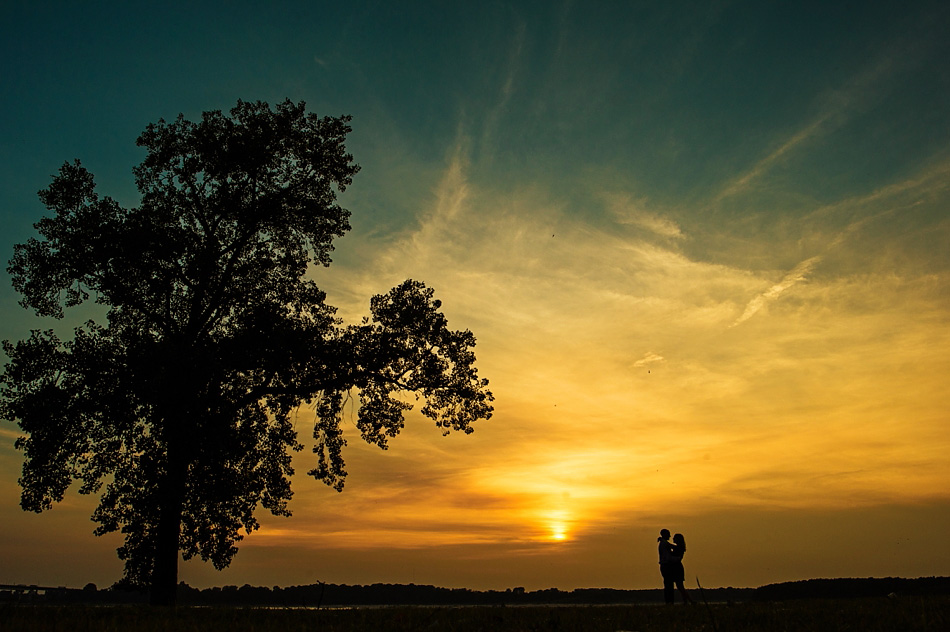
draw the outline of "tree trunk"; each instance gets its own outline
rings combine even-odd
[[[155,544],[154,563],[152,571],[150,591],[150,604],[157,606],[176,606],[178,579],[178,568],[180,545],[180,533],[185,490],[185,480],[187,467],[169,446],[168,471],[162,486],[157,530]]]

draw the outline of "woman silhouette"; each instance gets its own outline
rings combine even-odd
[[[686,551],[685,537],[680,533],[676,533],[672,538],[673,542],[670,555],[672,560],[671,565],[673,573],[673,582],[680,592],[683,598],[684,603],[691,603],[692,601],[687,592],[684,585],[685,571],[682,561]]]

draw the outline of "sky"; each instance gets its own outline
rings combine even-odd
[[[950,575],[950,164],[950,7],[943,2],[377,2],[302,2],[137,3],[5,2],[0,10],[0,258],[7,262],[46,211],[36,196],[63,163],[78,158],[96,177],[99,192],[131,207],[138,203],[131,170],[145,155],[133,142],[149,122],[233,107],[237,101],[303,101],[317,115],[353,115],[347,146],[362,169],[340,200],[352,213],[352,230],[337,242],[332,266],[311,273],[348,323],[367,315],[369,298],[413,277],[434,288],[452,327],[475,332],[479,373],[491,381],[496,413],[469,435],[443,435],[415,410],[387,452],[362,443],[348,420],[347,483],[341,494],[307,477],[309,450],[297,455],[291,519],[259,514],[263,528],[247,536],[228,570],[197,561],[182,563],[180,578],[194,586],[407,583],[486,589],[654,588],[660,585],[655,540],[661,527],[687,536],[686,584],[745,587],[819,577]],[[17,425],[0,420],[0,583],[106,587],[120,578],[119,538],[93,536],[95,499],[72,492],[50,511],[36,515],[19,509]],[[57,324],[22,309],[5,270],[0,285],[0,339],[19,340],[35,328],[70,327],[89,315],[81,311]],[[298,431],[306,441],[314,411],[298,410]]]

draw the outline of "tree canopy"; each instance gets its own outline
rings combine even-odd
[[[355,422],[364,440],[384,448],[403,426],[408,393],[424,401],[420,411],[444,431],[472,432],[475,420],[491,418],[493,398],[486,380],[477,377],[472,332],[450,330],[432,289],[412,279],[370,300],[370,315],[358,324],[345,325],[307,272],[313,264],[330,265],[334,239],[349,230],[349,212],[336,202],[359,169],[344,147],[350,117],[318,117],[289,100],[275,106],[239,101],[229,114],[210,110],[196,123],[182,117],[149,125],[137,140],[147,156],[134,170],[141,205],[127,209],[97,193],[93,177],[78,161],[64,164],[40,198],[52,213],[34,225],[40,236],[17,246],[8,268],[23,305],[42,316],[64,317],[64,310],[90,300],[107,307],[104,322],[87,321],[65,340],[49,329],[3,347],[9,359],[0,381],[0,413],[26,433],[15,444],[24,451],[21,505],[39,513],[61,500],[74,479],[83,494],[100,493],[96,533],[122,532],[126,583],[151,585],[153,603],[173,603],[179,552],[187,559],[197,556],[223,569],[231,562],[243,533],[259,527],[254,515],[259,506],[277,515],[290,516],[292,453],[303,449],[292,422],[293,412],[304,403],[315,406],[313,477],[341,491],[346,475],[341,424],[345,401],[359,401]]]

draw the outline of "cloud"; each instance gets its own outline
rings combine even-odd
[[[679,225],[670,219],[643,209],[645,202],[641,200],[633,200],[630,195],[616,194],[604,194],[608,209],[615,217],[619,223],[639,227],[659,236],[680,239],[685,237]]]
[[[725,185],[712,199],[712,205],[750,190],[753,183],[769,171],[776,163],[814,138],[830,132],[844,123],[850,110],[858,106],[866,107],[869,102],[880,98],[884,88],[883,83],[896,74],[899,65],[893,52],[887,51],[855,75],[840,88],[829,92],[822,96],[818,105],[819,112],[808,122],[768,154]]]
[[[821,260],[822,256],[815,256],[799,263],[794,269],[785,275],[779,283],[772,285],[769,289],[752,299],[746,306],[745,310],[731,326],[734,327],[744,322],[753,316],[761,309],[769,303],[775,300],[783,293],[798,283],[804,281],[812,270]]]
[[[831,246],[840,245],[845,239],[875,220],[926,203],[932,203],[945,195],[950,186],[950,160],[942,160],[926,166],[911,176],[875,189],[870,192],[857,195],[819,207],[810,212],[805,219],[809,224],[828,223],[838,216],[847,217],[849,224],[831,241]]]
[[[897,327],[913,311],[939,321],[930,298],[945,281],[919,282],[874,274],[863,259],[855,259],[851,239],[867,232],[870,203],[912,190],[900,184],[826,214],[804,215],[808,250],[819,253],[770,278],[727,261],[745,261],[743,246],[760,254],[756,268],[773,269],[779,242],[774,235],[732,232],[728,247],[717,241],[694,257],[688,250],[704,218],[681,207],[673,217],[630,193],[564,195],[565,188],[539,180],[504,184],[486,178],[469,153],[469,137],[459,131],[438,174],[418,197],[419,214],[405,229],[373,244],[359,267],[336,269],[325,286],[334,305],[342,292],[346,314],[363,314],[367,298],[410,276],[434,287],[452,326],[475,331],[480,374],[490,379],[496,396],[496,415],[468,437],[442,437],[424,420],[412,417],[386,454],[351,443],[346,454],[352,474],[345,493],[328,505],[324,494],[301,492],[299,518],[338,535],[341,546],[401,549],[477,541],[487,546],[532,546],[562,532],[566,539],[616,528],[638,508],[675,504],[692,516],[714,507],[748,505],[794,507],[845,502],[860,488],[860,503],[882,502],[905,493],[887,475],[907,476],[917,462],[915,498],[932,496],[946,470],[934,456],[918,457],[920,436],[933,436],[934,421],[922,422],[917,435],[893,442],[900,432],[890,420],[908,412],[917,420],[933,418],[934,379],[920,381],[919,371],[945,376],[944,362],[919,342],[938,340],[922,318],[911,329]],[[752,327],[736,327],[791,291],[807,309],[776,313]],[[889,441],[896,447],[878,472],[855,466],[855,456],[874,454]],[[865,275],[858,279],[838,275],[838,258],[850,256]],[[897,360],[920,364],[897,378],[886,377],[887,364]],[[798,481],[820,482],[820,494],[802,486]],[[914,181],[938,182],[939,169]],[[945,191],[928,184],[928,195],[945,196]],[[780,243],[796,245],[790,229]],[[360,515],[366,536],[351,524]],[[854,420],[876,428],[863,432]],[[791,152],[807,133],[784,149]],[[870,412],[869,405],[894,400]],[[811,277],[820,264],[821,281]]]
[[[633,367],[643,367],[657,362],[661,362],[665,359],[663,358],[664,357],[652,352],[648,352],[640,359],[633,363]]]
[[[831,113],[824,113],[793,135],[780,146],[730,182],[713,198],[712,202],[716,203],[746,191],[749,187],[750,183],[759,178],[765,173],[780,159],[788,153],[816,135],[823,125],[830,117]]]
[[[510,101],[518,86],[516,82],[521,66],[522,51],[525,45],[527,26],[524,21],[516,18],[517,22],[514,35],[510,44],[510,48],[504,63],[504,78],[498,89],[496,101],[486,112],[482,127],[479,147],[481,159],[487,164],[492,161],[496,148],[496,135],[503,118],[507,113]]]

